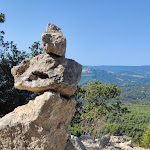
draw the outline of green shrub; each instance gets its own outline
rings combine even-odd
[[[69,125],[69,127],[68,127],[70,132],[71,132],[72,135],[79,137],[82,135],[84,135],[84,130],[81,126],[80,124],[74,124],[73,126]]]
[[[146,132],[143,136],[143,138],[142,145],[147,148],[150,148],[150,124]]]

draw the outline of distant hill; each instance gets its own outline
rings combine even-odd
[[[143,69],[144,74],[137,73],[137,72],[135,68],[129,69],[132,71],[128,71],[128,67],[127,70],[122,69],[116,66],[116,68],[117,68],[115,72],[114,69],[109,66],[107,66],[108,68],[104,70],[98,68],[102,66],[92,67],[83,66],[82,73],[81,81],[80,84],[82,85],[87,83],[89,79],[90,81],[99,80],[103,82],[101,83],[116,83],[118,85],[130,85],[141,84],[150,83],[150,75],[145,75],[148,74],[148,67],[148,65],[144,71],[144,67]],[[135,71],[136,71],[136,72],[132,72]],[[149,70],[150,73],[150,69]],[[150,68],[150,65],[149,67]]]
[[[143,66],[86,66],[91,68],[94,69],[100,69],[106,71],[118,72],[125,71],[134,72],[138,74],[141,74],[150,75],[150,65],[147,65]]]
[[[139,74],[134,72],[128,71],[123,71],[123,69],[119,68],[116,72],[101,70],[97,66],[95,70],[93,66],[91,67],[83,66],[82,73],[81,81],[80,84],[82,85],[86,84],[89,80],[93,82],[95,80],[99,80],[103,82],[101,83],[116,83],[121,89],[121,98],[120,100],[124,103],[148,105],[150,106],[150,77],[149,75]],[[143,72],[147,72],[148,72],[148,67],[147,69],[147,71],[145,71],[143,68]],[[112,70],[114,71],[113,68]],[[120,73],[119,71],[120,69]]]

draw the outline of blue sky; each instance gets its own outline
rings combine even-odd
[[[12,41],[16,43],[18,48],[28,51],[28,47],[32,45],[34,41],[41,41],[41,35],[45,32],[47,24],[51,23],[61,27],[63,33],[67,39],[67,48],[66,57],[73,59],[77,61],[83,65],[125,65],[133,66],[140,65],[150,65],[150,0],[23,0],[0,0],[0,11],[6,15],[6,22],[0,25],[0,30],[5,30],[5,40]]]

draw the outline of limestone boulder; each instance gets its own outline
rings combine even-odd
[[[124,143],[126,141],[123,136],[111,136],[110,138],[110,142],[117,143]]]
[[[81,135],[79,138],[85,147],[86,150],[100,150],[100,148],[98,144],[95,140],[96,139],[94,139],[91,137],[87,135]]]
[[[75,101],[70,99],[66,99],[60,96],[60,94],[48,91],[41,95],[36,97],[35,100],[30,100],[28,104],[21,106],[17,108],[12,112],[6,115],[2,118],[0,120],[0,149],[3,150],[64,150],[66,143],[68,138],[66,130],[69,124],[70,123],[75,111]]]
[[[18,89],[32,91],[38,93],[42,93],[48,90],[50,90],[58,92],[62,95],[69,96],[73,94],[75,92],[77,85],[81,78],[82,66],[73,60],[64,58],[64,57],[51,56],[48,54],[41,54],[37,56],[30,59],[23,60],[22,63],[17,66],[13,67],[11,71],[13,76],[14,76],[15,82],[15,87]]]
[[[104,148],[109,142],[110,138],[110,134],[109,133],[103,136],[98,140],[99,146],[100,148]]]
[[[123,150],[119,147],[111,146],[106,146],[106,147],[101,150]]]
[[[59,56],[65,56],[66,48],[66,39],[64,35],[62,33],[60,28],[52,24],[48,24],[47,27],[46,32],[42,34],[42,38],[43,48],[45,52],[49,54],[52,53]]]
[[[87,135],[82,135],[78,138],[82,141],[80,142],[85,142],[91,144],[92,143],[96,143],[95,138],[94,140],[91,136]]]
[[[121,148],[113,146],[107,146],[102,149],[100,150],[123,150]]]
[[[71,135],[70,136],[68,140],[66,145],[65,150],[86,150],[83,144],[79,139],[78,137]]]

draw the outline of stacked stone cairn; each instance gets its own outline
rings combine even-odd
[[[32,91],[41,94],[33,100],[29,100],[28,104],[18,107],[12,112],[6,115],[0,119],[0,150],[64,150],[68,138],[67,129],[68,126],[71,121],[75,111],[75,107],[76,103],[73,99],[69,98],[76,91],[77,85],[81,78],[82,66],[73,60],[65,58],[66,46],[66,39],[62,33],[60,28],[52,24],[48,24],[46,31],[42,36],[43,48],[46,54],[41,54],[37,56],[30,59],[23,60],[18,66],[14,66],[11,71],[15,81],[15,88],[19,89],[24,90]]]

